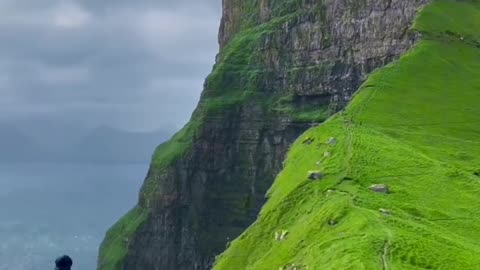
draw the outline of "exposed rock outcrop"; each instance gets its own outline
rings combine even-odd
[[[308,172],[308,179],[313,181],[322,179],[323,178],[323,174],[319,171],[312,171]]]
[[[375,184],[373,185],[372,185],[368,188],[372,191],[378,193],[388,194],[390,192],[388,186],[384,184]]]
[[[321,1],[223,0],[224,9],[219,38],[221,50],[212,74],[207,78],[200,103],[189,124],[167,144],[159,147],[141,192],[138,207],[110,230],[101,248],[98,269],[124,269],[201,270],[210,268],[215,255],[223,251],[228,240],[236,237],[254,221],[265,200],[264,195],[279,171],[289,145],[306,129],[320,122],[344,106],[369,72],[390,62],[411,47],[416,37],[407,31],[416,12],[428,0],[327,0]]]

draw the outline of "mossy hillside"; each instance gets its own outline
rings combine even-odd
[[[271,73],[261,60],[263,38],[278,30],[286,22],[294,20],[299,16],[298,11],[277,17],[259,25],[253,24],[251,28],[247,28],[239,33],[224,47],[218,56],[218,60],[205,84],[205,89],[198,107],[188,124],[168,141],[157,148],[152,157],[150,176],[146,179],[139,196],[147,203],[155,195],[159,186],[158,175],[165,174],[177,160],[185,156],[190,150],[196,136],[201,130],[204,123],[211,117],[224,115],[228,110],[233,110],[252,100],[265,106],[265,110],[271,110],[272,114],[280,114],[284,112],[274,111],[269,105],[272,100],[269,93],[262,93],[262,88],[264,84],[266,74]],[[127,252],[128,242],[124,239],[130,239],[138,228],[148,216],[150,209],[137,206],[134,211],[130,212],[109,230],[100,250],[99,261],[99,269],[120,269]],[[307,109],[306,113],[299,116],[306,122],[309,114],[313,117],[319,117],[315,109]],[[302,110],[296,111],[289,110],[285,115],[294,117],[295,112],[301,114]],[[275,96],[274,100],[282,98],[283,94]]]
[[[206,118],[220,113],[224,110],[233,108],[252,96],[256,92],[256,77],[261,69],[255,58],[255,51],[258,46],[259,37],[267,31],[263,28],[252,29],[240,34],[227,45],[220,54],[218,63],[215,65],[212,72],[206,80],[204,92],[198,108],[187,125],[167,142],[159,146],[154,153],[152,160],[152,166],[156,169],[162,169],[167,167],[173,162],[185,154],[191,146],[195,133],[198,132]]]
[[[309,5],[305,5],[305,0],[284,0],[280,1],[260,0],[227,0],[230,4],[230,9],[237,11],[232,15],[236,17],[235,22],[234,32],[239,33],[263,24],[268,23],[272,20],[277,20],[283,17],[292,15],[292,13],[297,12],[309,13],[312,12],[317,13],[322,11],[321,15],[325,15],[325,10],[321,8],[323,3],[313,3]],[[262,17],[262,10],[268,7],[268,17]]]
[[[268,193],[269,199],[256,222],[219,257],[214,269],[283,269],[290,264],[317,269],[477,269],[480,264],[480,198],[477,194],[480,190],[480,141],[478,137],[480,131],[480,49],[472,44],[478,42],[479,27],[471,28],[480,22],[480,3],[476,1],[443,1],[434,2],[422,10],[413,27],[426,35],[415,47],[396,62],[374,73],[370,77],[345,111],[301,136],[291,149],[284,168]],[[379,194],[368,190],[372,184],[387,184],[391,190],[391,194]],[[318,169],[326,176],[320,181],[308,181],[307,173]],[[288,237],[282,241],[275,240],[274,233],[280,230],[288,230]],[[327,143],[334,136],[338,142],[331,145]]]
[[[455,0],[449,1],[439,1],[429,7],[429,9],[424,11],[422,15],[415,23],[413,27],[417,31],[425,33],[449,33],[473,39],[478,42],[480,39],[480,21],[476,19],[472,19],[470,16],[464,16],[464,14],[469,14],[477,12],[479,8],[476,4],[477,0],[472,0],[458,1],[454,10],[449,10],[449,13],[444,11],[449,8],[451,4],[450,2]]]
[[[254,98],[268,110],[275,114],[284,113],[294,120],[305,121],[316,121],[325,120],[327,114],[325,108],[294,108],[289,104],[282,104],[284,110],[279,110],[277,106],[271,106],[282,100],[291,102],[292,93],[278,93],[272,96],[272,93],[264,93],[263,89],[266,78],[271,71],[261,60],[264,52],[261,48],[264,38],[279,30],[287,22],[295,21],[307,12],[294,9],[292,13],[274,18],[265,23],[255,26],[240,33],[224,47],[218,57],[219,61],[214,67],[212,73],[208,76],[199,106],[188,124],[168,142],[160,146],[153,155],[152,166],[159,168],[167,166],[173,161],[184,154],[189,147],[195,132],[199,130],[203,121],[208,117],[221,114],[226,110],[234,109],[235,107],[243,104],[250,99]],[[292,72],[299,69],[295,67]]]
[[[130,236],[147,218],[147,213],[142,209],[138,207],[133,209],[115,224],[108,232],[100,249],[98,264],[98,269],[111,270],[115,270],[122,269],[123,258],[127,255],[127,251],[126,247],[131,239]]]

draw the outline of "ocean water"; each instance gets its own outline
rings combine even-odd
[[[57,256],[67,254],[73,258],[75,270],[95,270],[98,248],[108,228],[120,217],[135,205],[140,187],[149,165],[98,165],[58,163],[58,164],[45,163],[43,164],[0,164],[0,270],[35,270],[54,269],[54,261]]]

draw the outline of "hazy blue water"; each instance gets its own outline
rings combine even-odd
[[[95,270],[98,247],[107,229],[123,214],[135,204],[140,186],[147,170],[148,165],[124,165],[50,164],[0,164],[0,270],[34,270],[53,269],[55,257],[64,253],[73,256],[75,270]]]

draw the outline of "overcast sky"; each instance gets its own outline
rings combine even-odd
[[[47,121],[89,127],[107,125],[130,130],[148,130],[171,126],[179,127],[187,120],[195,106],[202,88],[204,78],[210,71],[218,49],[217,35],[221,12],[221,0],[0,0],[0,113],[0,121]]]

